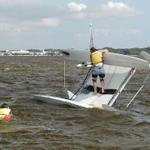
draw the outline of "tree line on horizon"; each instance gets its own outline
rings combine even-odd
[[[142,48],[125,48],[123,49],[119,48],[117,49],[109,47],[105,47],[111,52],[119,53],[123,54],[128,55],[139,55],[141,51],[145,51],[149,53],[150,53],[150,47]]]

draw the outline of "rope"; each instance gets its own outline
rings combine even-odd
[[[128,108],[132,102],[133,102],[136,97],[144,87],[144,86],[150,75],[150,71],[145,78],[141,86],[136,93],[132,98],[128,104],[127,103],[126,109],[128,109]]]
[[[90,69],[89,69],[87,74],[80,87],[74,94],[71,98],[72,99],[76,94],[77,96],[77,92],[78,93],[82,90],[84,85],[85,85],[85,83],[89,77],[89,76],[91,72],[91,69],[93,67],[90,67]]]
[[[117,67],[114,67],[113,70],[113,72],[110,78],[109,77],[109,81],[107,83],[106,87],[108,87],[112,80],[115,72],[116,72]],[[110,65],[108,69],[111,70],[109,68],[111,68],[111,66]]]

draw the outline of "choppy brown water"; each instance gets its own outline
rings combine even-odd
[[[66,96],[63,86],[63,58],[59,57],[54,58],[50,57],[0,57],[0,103],[6,102],[10,104],[14,115],[14,117],[12,121],[8,123],[4,122],[0,122],[0,150],[68,150],[150,150],[150,82],[150,78],[141,93],[127,111],[115,112],[109,112],[96,109],[89,110],[83,109],[72,108],[64,106],[60,107],[43,103],[32,98],[34,94],[47,94],[57,96]],[[72,90],[77,88],[81,83],[78,79],[83,79],[85,70],[76,69],[71,63],[67,65],[66,78],[66,84],[67,88]],[[123,92],[118,101],[116,107],[124,110],[125,106],[129,100]],[[135,85],[129,85],[131,95],[136,86]],[[137,74],[134,80],[140,80],[143,75]]]

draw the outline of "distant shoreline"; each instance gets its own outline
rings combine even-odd
[[[27,56],[34,57],[45,56],[43,57],[48,56],[48,57],[57,56],[64,56],[65,49],[54,49],[50,48],[51,49],[33,49],[21,50],[23,49],[17,50],[1,50],[0,52],[0,56]],[[117,49],[109,47],[104,47],[106,48],[111,52],[124,54],[125,55],[138,55],[142,52],[140,51],[145,51],[149,53],[150,53],[150,47],[142,48],[132,48],[120,49],[122,48]],[[73,50],[71,49],[76,50],[72,48],[68,48],[68,49],[65,50]],[[88,52],[88,49],[87,50]]]

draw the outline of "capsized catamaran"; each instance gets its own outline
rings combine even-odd
[[[51,104],[60,104],[58,105],[64,104],[75,107],[90,108],[94,108],[107,109],[114,106],[115,103],[118,97],[125,87],[126,85],[134,74],[136,70],[149,70],[149,64],[146,60],[135,57],[114,53],[108,52],[110,53],[105,54],[104,57],[104,68],[106,73],[105,82],[105,93],[101,94],[100,92],[99,94],[100,88],[97,88],[98,93],[95,96],[93,93],[92,79],[91,71],[91,67],[89,70],[82,84],[79,88],[75,93],[68,91],[68,99],[57,97],[46,95],[36,95],[34,96],[35,98]],[[81,62],[89,62],[90,60],[90,52],[86,50],[79,51],[73,50],[69,50],[65,52],[65,53],[69,54],[69,58],[72,60],[78,60]],[[90,45],[94,45],[93,42],[93,36],[91,33],[92,37],[91,35]],[[100,85],[99,80],[97,80],[97,85]]]
[[[135,68],[127,67],[122,67],[118,66],[108,65],[105,64],[104,66],[106,74],[105,81],[105,93],[103,94],[98,93],[95,95],[93,95],[93,89],[91,75],[91,68],[89,71],[82,85],[77,91],[76,93],[71,93],[73,92],[68,91],[68,99],[61,98],[47,95],[35,95],[35,98],[51,104],[66,104],[75,107],[94,108],[106,109],[108,105],[109,106],[112,107],[115,103],[117,98],[124,88],[134,74],[136,70]],[[138,62],[137,66],[143,65],[143,60],[139,61]],[[128,59],[132,59],[129,55],[128,58],[126,61],[128,61]],[[99,92],[100,90],[98,87],[97,91]],[[96,81],[99,82],[99,80]],[[99,83],[96,84],[99,85]]]

